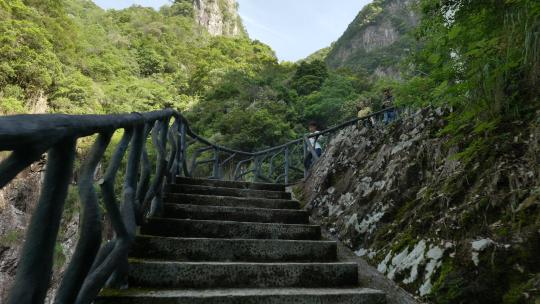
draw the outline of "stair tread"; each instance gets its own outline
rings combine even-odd
[[[264,190],[237,188],[233,188],[214,186],[201,185],[187,184],[175,184],[177,183],[167,185],[166,192],[173,193],[193,194],[212,193],[223,196],[242,197],[256,198],[257,197],[261,198],[278,199],[290,199],[291,196],[290,193],[283,191],[268,190]]]
[[[172,261],[152,261],[130,260],[129,266],[130,270],[128,279],[131,286],[146,288],[150,287],[165,288],[237,288],[280,287],[352,287],[358,284],[357,263],[331,262],[327,263],[315,262],[301,263],[295,262],[289,263],[279,262],[271,263],[249,262],[198,262],[188,261],[184,262]]]
[[[283,191],[287,185],[283,184],[266,183],[256,182],[230,181],[217,180],[203,179],[194,178],[176,177],[176,183],[181,184],[186,184],[209,185],[218,185],[222,187],[235,188],[251,189],[262,190],[270,189],[276,191]]]
[[[179,208],[184,207],[188,207],[200,209],[224,209],[234,211],[258,211],[273,212],[296,213],[305,213],[307,214],[308,212],[304,210],[286,209],[274,209],[268,208],[246,207],[224,206],[201,205],[183,204],[164,204],[167,205],[174,206]]]
[[[320,227],[319,225],[305,224],[294,224],[276,223],[272,223],[250,222],[233,221],[221,220],[202,220],[186,219],[166,218],[158,217],[154,217],[149,220],[154,221],[154,220],[167,221],[171,221],[194,222],[216,223],[231,224],[231,225],[236,224],[255,225],[262,226],[274,226],[297,227],[310,227],[315,228]]]
[[[174,237],[162,236],[146,235],[137,235],[137,238],[161,239],[168,240],[181,240],[200,241],[223,242],[231,242],[254,243],[295,243],[318,244],[336,244],[336,241],[320,240],[294,240],[272,239],[248,239],[226,238],[214,238],[192,237]]]
[[[264,208],[244,207],[222,206],[190,205],[192,204],[164,204],[166,218],[204,220],[213,219],[217,220],[230,219],[230,221],[276,223],[305,224],[309,223],[309,214],[306,210],[286,209],[274,209]]]
[[[306,239],[315,240],[321,238],[320,226],[316,225],[300,224],[267,223],[251,222],[243,222],[219,220],[197,220],[185,219],[163,218],[151,218],[146,225],[142,225],[141,234],[181,237],[226,238],[253,239],[253,238],[268,239]]]
[[[237,266],[248,265],[265,267],[286,266],[322,266],[326,267],[331,266],[357,266],[356,262],[341,262],[337,261],[331,262],[273,262],[269,263],[257,262],[250,262],[238,261],[236,262],[224,261],[162,261],[148,260],[130,259],[130,264],[134,263],[139,264],[148,264],[173,265],[180,266],[184,265],[205,266]]]
[[[255,207],[269,209],[300,209],[300,205],[298,201],[290,199],[281,199],[255,198],[209,195],[193,194],[173,193],[165,193],[165,202],[170,203],[199,205],[222,206]]]
[[[167,304],[254,304],[282,304],[286,303],[307,304],[381,304],[386,303],[386,295],[380,291],[366,288],[235,288],[233,289],[214,289],[192,290],[163,290],[147,291],[137,290],[111,291],[109,296],[109,291],[105,290],[97,300],[96,304],[108,303],[123,304],[144,304],[148,303]]]
[[[226,239],[204,238],[182,238],[147,236],[137,236],[135,243],[130,253],[130,257],[154,260],[197,261],[231,261],[264,262],[287,261],[305,262],[337,261],[336,253],[337,243],[330,241],[281,240],[263,239]]]
[[[129,255],[129,290],[103,290],[95,304],[141,304],[145,303],[168,304],[271,304],[294,303],[345,304],[386,304],[386,295],[381,291],[358,287],[358,266],[355,262],[338,261],[337,256],[337,242],[321,240],[321,226],[309,224],[309,212],[301,209],[300,202],[290,199],[291,195],[284,191],[286,185],[196,179],[177,177],[176,184],[167,185],[163,217],[152,217],[142,226]]]
[[[220,195],[202,194],[179,193],[166,192],[166,197],[187,197],[207,199],[216,198],[214,199],[235,200],[246,201],[277,202],[299,202],[291,199],[274,199],[270,198],[248,197],[244,197],[224,196]]]
[[[246,296],[269,295],[325,295],[329,294],[333,295],[354,294],[383,294],[381,291],[368,288],[219,288],[215,289],[167,289],[145,290],[136,289],[118,290],[111,291],[105,290],[100,297],[146,297],[150,296],[155,297],[165,297],[172,298],[180,296],[201,297],[232,296]]]

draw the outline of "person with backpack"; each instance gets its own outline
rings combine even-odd
[[[309,141],[311,145],[315,151],[316,154],[319,158],[322,154],[322,147],[321,143],[322,139],[322,135],[316,135],[318,136],[309,137]],[[307,154],[304,160],[304,165],[306,170],[309,170],[313,164],[313,155],[309,149],[309,147],[307,153]],[[319,133],[319,127],[317,122],[316,121],[312,121],[308,124],[309,134],[310,136]]]

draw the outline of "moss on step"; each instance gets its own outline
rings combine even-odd
[[[295,199],[299,201],[302,208],[305,207],[308,202],[307,201],[305,194],[303,190],[302,185],[295,185],[291,187],[293,199]]]
[[[454,260],[450,258],[445,258],[440,269],[435,277],[437,277],[437,279],[432,286],[431,295],[427,298],[434,303],[447,304],[460,303],[458,299],[462,298],[464,287],[467,283],[460,272],[459,274],[454,265]]]

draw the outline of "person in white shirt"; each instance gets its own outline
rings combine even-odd
[[[309,141],[311,145],[314,149],[318,157],[319,156],[320,157],[322,153],[322,147],[320,143],[322,139],[321,135],[318,136],[311,137],[310,136]],[[308,148],[308,152],[304,161],[305,168],[309,170],[313,163],[313,157],[312,153],[311,153]],[[313,135],[319,132],[319,128],[317,122],[313,121],[311,121],[308,126],[308,127],[310,134],[308,135]]]

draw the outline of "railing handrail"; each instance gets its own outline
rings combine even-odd
[[[237,150],[216,144],[194,132],[189,125],[188,120],[178,111],[171,109],[140,113],[104,114],[79,115],[59,114],[24,114],[4,116],[0,117],[0,151],[14,150],[22,146],[32,146],[38,138],[50,140],[59,139],[68,136],[85,137],[107,129],[118,129],[162,119],[171,116],[177,118],[186,124],[186,130],[189,135],[203,143],[221,151],[242,156],[257,157],[302,142],[304,137],[311,138],[321,136],[352,125],[361,121],[370,119],[395,108],[391,107],[365,116],[352,119],[330,128],[310,134],[306,134],[301,138],[293,140],[283,144],[253,152]]]
[[[82,137],[88,136],[109,129],[117,129],[129,127],[136,125],[141,125],[150,121],[155,121],[172,115],[176,112],[170,108],[164,110],[142,113],[117,114],[101,115],[97,114],[93,115],[44,114],[25,114],[5,116],[0,117],[0,151],[10,150],[14,150],[21,146],[33,146],[33,143],[44,140],[48,141],[69,136]]]

